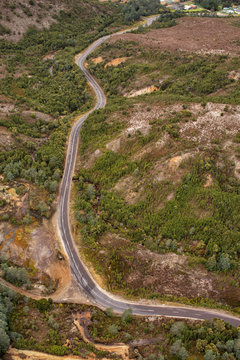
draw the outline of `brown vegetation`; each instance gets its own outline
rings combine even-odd
[[[118,35],[108,41],[113,42],[121,39],[139,42],[143,47],[158,48],[158,50],[179,51],[200,52],[204,54],[208,53],[213,54],[224,54],[228,53],[232,55],[238,55],[240,50],[237,42],[240,37],[240,28],[234,27],[227,19],[207,18],[192,18],[186,17],[178,20],[178,25],[170,28],[159,29],[151,31],[145,34],[135,34],[127,33],[122,35]]]

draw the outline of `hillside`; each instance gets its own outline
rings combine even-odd
[[[21,266],[25,268],[33,291],[48,295],[69,281],[70,273],[68,263],[62,254],[62,250],[56,232],[55,215],[58,185],[61,178],[64,164],[66,140],[71,126],[77,114],[83,112],[91,106],[92,102],[91,94],[87,87],[86,80],[74,63],[74,53],[80,51],[104,32],[106,27],[110,30],[118,26],[116,20],[118,12],[114,4],[103,4],[93,1],[22,2],[13,0],[12,2],[1,2],[1,23],[4,27],[8,18],[10,27],[14,32],[15,26],[21,34],[4,34],[0,43],[1,70],[0,79],[1,88],[0,101],[0,191],[0,227],[1,231],[0,244],[2,262],[10,261],[7,266]],[[13,282],[18,282],[17,278],[7,276],[7,270],[2,274]],[[25,286],[20,280],[19,285]],[[39,22],[42,17],[45,21]]]
[[[223,312],[240,313],[240,146],[240,99],[239,20],[214,18],[210,16],[192,17],[160,7],[158,0],[131,0],[125,5],[98,2],[94,0],[15,1],[1,3],[0,40],[1,75],[0,114],[0,358],[12,346],[3,359],[45,358],[50,354],[55,358],[83,359],[110,358],[161,360],[168,359],[238,360],[240,352],[239,330],[231,326],[239,321]],[[95,288],[91,285],[85,294],[78,284],[86,282],[82,272],[79,283],[72,275],[76,260],[71,252],[70,263],[59,237],[61,229],[57,222],[57,207],[61,204],[64,220],[69,216],[59,193],[59,185],[63,175],[70,130],[76,121],[94,106],[93,90],[74,61],[83,50],[100,37],[130,26],[142,17],[157,11],[162,15],[150,27],[115,36],[101,46],[87,59],[86,66],[100,83],[107,97],[107,106],[90,114],[82,127],[75,172],[63,189],[73,181],[69,214],[71,226],[64,222],[63,232],[72,232],[80,254],[89,270],[103,288],[123,299],[141,301],[137,309],[147,308],[146,315],[156,311],[143,305],[167,305],[173,318],[148,316],[136,318],[128,308],[119,317],[109,307],[103,311],[91,304]],[[212,313],[199,307],[219,309],[217,315],[229,320],[231,325],[220,320],[200,321],[205,313],[207,319]],[[177,319],[181,311],[177,303],[193,305],[191,309],[182,310],[194,320]],[[74,159],[74,147],[68,157]],[[113,354],[111,348],[122,350]]]
[[[43,29],[47,29],[53,24],[58,24],[60,19],[64,17],[68,18],[68,23],[74,23],[74,19],[78,18],[79,21],[84,20],[88,17],[92,19],[94,15],[100,17],[105,13],[106,5],[101,5],[98,1],[54,0],[11,0],[7,1],[2,1],[0,5],[0,12],[1,16],[0,21],[0,39],[2,38],[13,41],[17,41],[21,39],[29,28],[33,27],[40,30]],[[107,8],[110,9],[111,5]],[[107,14],[110,15],[111,11]]]
[[[239,191],[240,168],[239,163],[240,86],[238,74],[239,70],[239,46],[235,41],[240,33],[228,20],[200,18],[196,19],[184,18],[179,20],[177,25],[167,29],[152,30],[143,34],[127,34],[118,36],[98,49],[88,61],[88,67],[100,81],[110,99],[106,109],[90,116],[84,125],[81,136],[80,157],[81,168],[75,177],[75,216],[78,222],[79,244],[87,259],[91,259],[96,272],[103,276],[105,287],[117,293],[130,295],[134,297],[179,300],[189,303],[229,305],[238,309],[240,304],[239,263],[240,240],[239,225],[240,202]],[[213,28],[229,29],[233,40],[224,39],[216,33],[213,48],[211,33]],[[196,30],[202,38],[200,30],[205,34],[204,45],[194,36]],[[153,93],[140,96],[134,96],[145,89],[153,89]],[[177,49],[173,44],[173,34],[178,37]],[[181,30],[184,26],[185,32],[181,40]]]

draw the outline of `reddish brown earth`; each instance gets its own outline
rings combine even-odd
[[[228,19],[210,18],[193,18],[187,17],[179,20],[176,26],[169,28],[159,29],[151,31],[145,34],[138,34],[128,33],[116,36],[109,41],[113,42],[121,39],[139,41],[142,45],[169,51],[188,51],[195,52],[199,51],[203,53],[209,52],[213,54],[218,53],[227,53],[235,55],[240,53],[240,27],[234,27]]]

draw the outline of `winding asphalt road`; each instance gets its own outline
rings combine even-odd
[[[236,326],[240,326],[240,319],[224,312],[213,310],[183,306],[158,305],[154,306],[150,305],[144,305],[128,301],[118,299],[111,294],[102,289],[94,280],[85,266],[82,261],[75,246],[73,237],[71,233],[71,228],[69,218],[69,202],[71,185],[78,147],[79,132],[84,122],[87,118],[94,110],[104,108],[106,102],[106,98],[102,89],[94,78],[84,66],[87,57],[101,44],[114,35],[107,35],[97,40],[81,54],[78,60],[78,64],[95,93],[97,101],[95,107],[77,121],[74,125],[71,131],[65,165],[65,170],[61,184],[58,208],[58,226],[61,239],[70,262],[71,269],[76,279],[81,290],[95,303],[102,308],[107,308],[111,307],[115,312],[120,313],[127,309],[132,308],[133,314],[149,316],[158,315],[168,317],[195,319],[201,320],[206,319],[220,318]],[[156,18],[146,19],[146,25],[149,25]],[[117,34],[126,32],[124,31]]]

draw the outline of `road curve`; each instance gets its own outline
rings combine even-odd
[[[78,147],[79,132],[84,122],[87,118],[94,110],[104,108],[106,102],[106,98],[102,89],[94,78],[84,66],[86,58],[102,43],[114,35],[107,35],[97,40],[82,53],[78,60],[78,64],[95,93],[97,101],[95,107],[86,114],[79,118],[72,128],[69,140],[64,173],[61,184],[59,197],[58,210],[58,230],[66,253],[70,262],[71,270],[75,277],[81,290],[100,307],[105,308],[111,307],[114,311],[120,313],[127,309],[131,308],[133,313],[137,315],[149,316],[158,315],[168,317],[195,319],[201,320],[208,319],[219,318],[230,323],[235,326],[240,326],[240,318],[224,312],[202,308],[201,309],[192,307],[163,305],[155,305],[157,306],[137,304],[133,302],[116,299],[114,296],[104,290],[95,282],[80,258],[75,246],[73,237],[71,233],[71,228],[69,218],[69,206],[70,192],[72,179]],[[147,26],[152,22],[154,18],[146,20]]]

